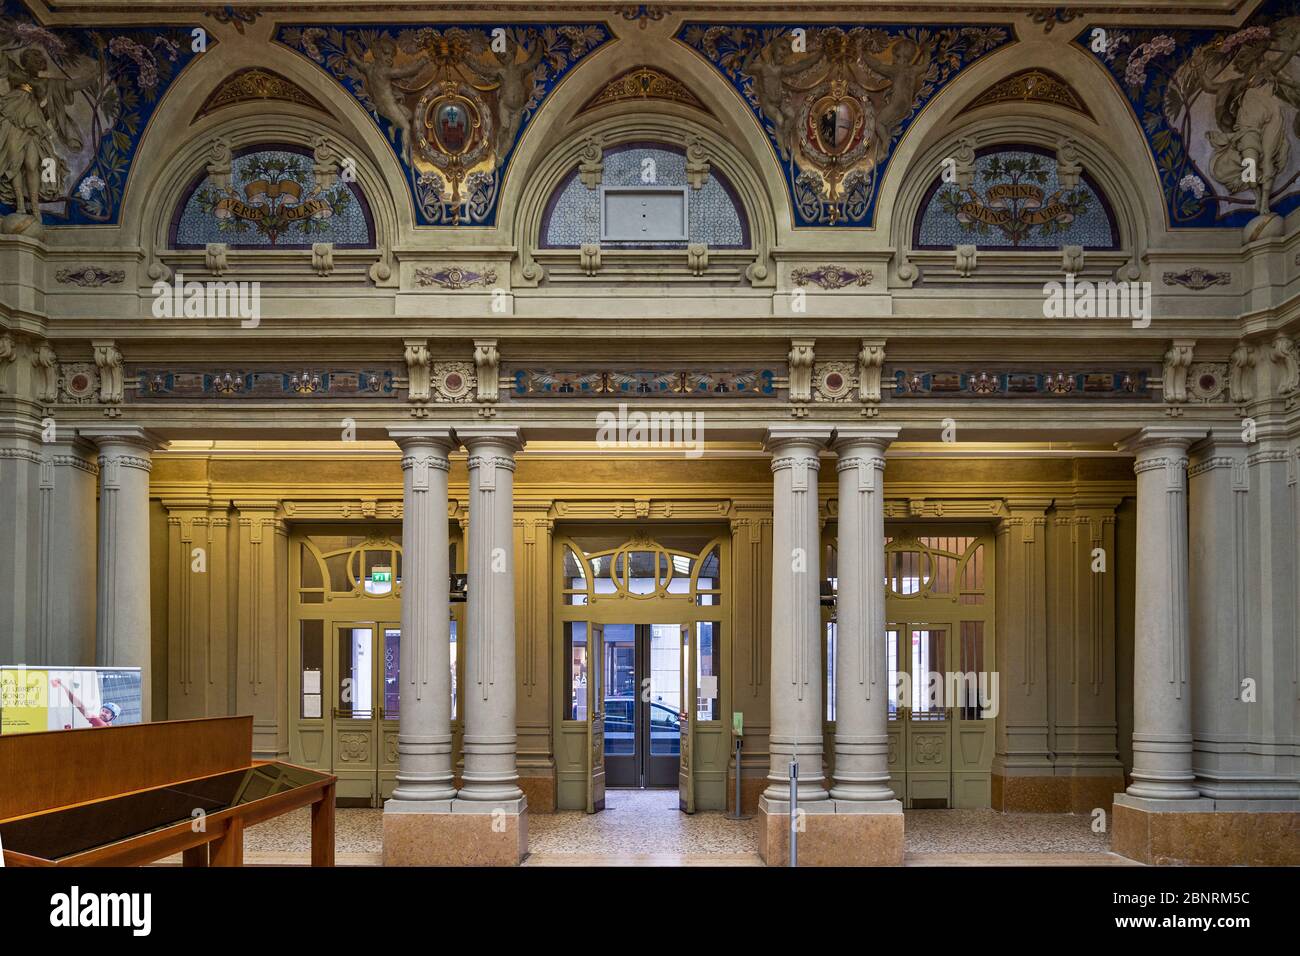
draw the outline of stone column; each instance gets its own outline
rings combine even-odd
[[[99,449],[100,485],[98,549],[96,664],[103,666],[140,667],[142,674],[142,720],[151,720],[152,675],[151,656],[150,542],[149,485],[152,452],[162,445],[156,436],[142,427],[121,424],[80,428],[78,434],[95,442]]]
[[[1188,684],[1188,567],[1187,478],[1189,444],[1205,435],[1205,430],[1178,426],[1151,426],[1124,443],[1124,449],[1136,451],[1137,499],[1136,611],[1135,622],[1133,784],[1126,790],[1130,795],[1155,799],[1193,799],[1200,795],[1193,783],[1190,688]]]
[[[39,591],[42,630],[41,643],[45,649],[44,664],[90,665],[95,659],[96,596],[89,583],[96,579],[96,488],[99,471],[95,446],[84,439],[71,437],[72,428],[62,428],[53,442],[47,444],[42,466],[40,519],[43,539]]]
[[[448,492],[449,453],[454,443],[450,428],[390,428],[389,433],[401,448],[404,477],[403,526],[403,565],[400,654],[400,714],[397,783],[390,800],[385,803],[385,813],[409,811],[448,812],[456,792],[453,781],[449,653],[449,573]]]
[[[460,801],[494,803],[523,801],[517,775],[513,507],[514,456],[523,444],[517,427],[473,426],[456,430],[468,453],[469,486],[468,573],[464,765]]]
[[[832,435],[828,427],[816,425],[780,425],[768,430],[765,447],[773,455],[771,466],[774,475],[771,667],[772,685],[769,783],[759,807],[769,803],[768,813],[780,814],[789,799],[789,763],[797,755],[799,771],[798,794],[800,805],[809,807],[830,798],[823,786],[823,708],[819,590],[820,551],[818,501],[819,454]]]
[[[838,454],[838,579],[837,598],[835,770],[831,797],[837,801],[887,802],[901,814],[901,806],[889,784],[888,755],[888,679],[885,637],[884,530],[883,483],[886,446],[898,436],[898,427],[838,428],[833,448]]]
[[[468,448],[468,601],[464,656],[464,764],[461,789],[449,803],[451,813],[384,813],[385,864],[431,865],[517,865],[527,853],[527,802],[519,786],[517,769],[515,605],[513,491],[514,455],[524,445],[518,427],[473,424],[456,430],[456,439]],[[445,563],[447,551],[445,532],[438,545]],[[446,589],[446,563],[439,565]],[[441,604],[445,629],[446,603]],[[408,711],[403,699],[403,721]]]
[[[39,553],[42,534],[39,520],[44,471],[40,424],[16,417],[0,422],[0,661],[37,666],[52,662],[46,657],[49,649],[41,640],[39,591],[41,566],[32,556]],[[3,364],[0,360],[0,377],[3,373]]]

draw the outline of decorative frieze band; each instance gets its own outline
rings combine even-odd
[[[398,366],[381,366],[368,369],[344,369],[307,366],[299,368],[276,367],[215,369],[179,368],[160,369],[130,366],[127,379],[136,382],[136,388],[128,391],[128,401],[145,401],[210,399],[215,400],[258,400],[354,398],[394,399],[398,397]]]
[[[1118,369],[1083,369],[1066,367],[1056,370],[1044,371],[986,368],[944,368],[936,369],[891,367],[889,374],[893,379],[892,397],[896,399],[948,399],[963,398],[1014,399],[1129,400],[1151,400],[1150,380],[1157,374],[1153,368],[1137,367]]]
[[[569,369],[515,368],[506,375],[512,382],[509,394],[517,398],[618,398],[629,399],[777,398],[778,394],[777,380],[785,370],[773,368],[718,370],[712,369],[662,370]]]

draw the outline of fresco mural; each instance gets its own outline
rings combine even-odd
[[[406,173],[419,225],[493,225],[504,170],[527,123],[559,81],[583,58],[612,39],[609,30],[601,24],[551,24],[543,26],[471,25],[444,26],[414,25],[281,26],[275,39],[316,63],[352,94],[373,117]]]
[[[42,225],[116,224],[130,167],[145,129],[167,89],[194,56],[190,27],[47,29],[35,21],[25,8],[9,0],[0,9],[0,207],[4,232],[36,233]]]
[[[1300,59],[1300,0],[1267,1],[1240,29],[1223,31],[1178,29],[1166,30],[1089,26],[1075,39],[1106,66],[1133,108],[1153,154],[1172,227],[1237,227],[1290,212],[1300,204]]]
[[[786,175],[797,226],[872,226],[880,181],[893,151],[915,116],[938,91],[969,64],[1014,40],[1009,26],[895,26],[831,25],[805,29],[787,25],[686,23],[675,37],[706,58],[738,91],[766,131]]]

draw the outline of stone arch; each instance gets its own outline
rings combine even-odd
[[[265,43],[219,43],[180,76],[149,125],[128,182],[119,226],[124,240],[137,242],[149,258],[161,250],[159,222],[167,217],[194,173],[202,167],[202,158],[213,139],[227,137],[232,150],[259,140],[297,143],[310,149],[318,136],[326,135],[342,153],[357,160],[358,181],[375,215],[376,244],[390,257],[394,248],[409,241],[414,225],[413,212],[403,173],[375,122],[353,98],[340,96],[335,82],[305,59],[287,51],[274,63],[277,72],[319,102],[330,106],[329,114],[300,109],[288,101],[245,101],[199,117],[203,104],[230,76],[246,68],[263,66]],[[132,188],[137,182],[150,184],[148,190]]]
[[[685,130],[702,139],[744,198],[755,232],[756,249],[761,238],[765,250],[790,237],[793,216],[782,174],[767,138],[736,92],[702,59],[664,33],[651,29],[622,32],[617,42],[597,51],[576,67],[543,103],[537,117],[526,129],[506,171],[500,203],[498,227],[509,232],[501,238],[516,245],[525,256],[523,224],[532,221],[524,203],[536,201],[539,188],[535,180],[542,169],[549,169],[563,151],[567,162],[574,162],[584,138],[599,131],[618,136],[620,142],[668,136],[666,142],[686,143]],[[685,83],[707,111],[665,100],[609,104],[583,109],[610,81],[626,72],[631,64],[659,69]],[[554,186],[553,180],[543,192],[542,201]],[[773,277],[769,264],[766,280]]]
[[[154,281],[167,275],[163,260],[170,251],[173,218],[197,176],[201,176],[209,160],[213,142],[221,142],[237,155],[241,149],[268,144],[281,144],[296,147],[310,154],[323,136],[337,157],[356,157],[356,184],[367,202],[373,223],[374,247],[364,253],[375,260],[372,277],[377,284],[383,285],[396,280],[396,269],[391,260],[392,249],[398,244],[401,230],[397,207],[387,182],[355,141],[331,130],[324,130],[314,117],[287,115],[246,116],[215,124],[202,134],[191,137],[159,172],[155,180],[155,200],[140,210],[140,239],[148,263],[147,278]]]
[[[1136,258],[1162,236],[1165,226],[1158,179],[1148,149],[1128,107],[1104,71],[1082,52],[1047,38],[1031,38],[990,56],[937,95],[900,142],[882,184],[878,223],[887,223],[893,245],[901,250],[910,243],[912,223],[922,196],[959,139],[968,138],[977,148],[999,142],[1020,142],[1053,149],[1061,139],[1073,139],[1085,167],[1111,201],[1121,235],[1120,247]],[[967,107],[995,82],[1034,66],[1050,69],[1086,97],[1095,120],[1071,110],[1041,103],[1006,103],[967,111]],[[1122,132],[1102,143],[1099,134],[1102,127]]]

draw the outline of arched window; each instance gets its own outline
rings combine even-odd
[[[586,606],[605,597],[620,599],[678,599],[701,606],[719,605],[722,594],[720,576],[720,546],[718,540],[686,540],[664,543],[642,536],[635,536],[612,547],[603,542],[564,541],[562,594],[566,605]]]
[[[310,150],[289,144],[260,144],[240,149],[232,155],[229,176],[204,172],[194,179],[175,210],[169,232],[169,246],[174,249],[202,249],[209,243],[224,243],[233,249],[302,249],[328,241],[341,250],[375,248],[375,227],[371,210],[358,184],[332,175],[321,181]]]
[[[1080,245],[1086,250],[1118,250],[1120,236],[1110,203],[1086,171],[1078,176],[1078,183],[1061,184],[1056,157],[1051,151],[1029,145],[999,145],[978,150],[969,185],[949,181],[954,177],[940,173],[928,189],[913,226],[913,248],[920,250],[954,249],[957,245],[974,245],[980,249],[1039,251],[1056,250],[1068,245]]]
[[[380,537],[352,535],[310,535],[301,542],[299,594],[302,604],[319,604],[335,598],[352,597],[367,597],[378,598],[401,593],[402,555],[400,536],[395,534]]]
[[[702,177],[689,169],[685,150],[671,143],[624,143],[603,151],[599,182],[576,165],[549,197],[542,219],[539,246],[544,249],[577,248],[584,244],[599,243],[603,248],[652,249],[685,248],[688,244],[701,243],[712,249],[745,249],[751,246],[750,226],[745,211],[730,181],[714,166]]]

